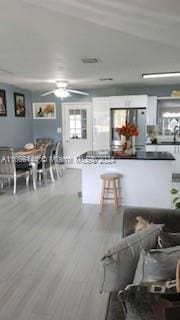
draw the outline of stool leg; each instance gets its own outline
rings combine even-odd
[[[101,211],[104,205],[104,196],[105,190],[106,180],[103,180],[102,183],[101,197],[100,200],[100,205]]]
[[[113,187],[114,195],[115,203],[115,207],[118,208],[118,200],[117,191],[116,182],[117,181],[113,180]]]
[[[121,180],[117,179],[117,187],[118,201],[118,207],[120,207],[120,181]]]
[[[106,193],[107,191],[107,198],[109,195],[110,190],[111,182],[109,179],[107,182],[107,188]]]

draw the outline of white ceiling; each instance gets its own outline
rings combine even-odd
[[[12,0],[0,0],[0,68],[7,70],[13,74],[0,74],[0,82],[10,83],[33,90],[47,90],[53,88],[52,81],[58,79],[68,80],[70,83],[69,87],[78,89],[83,88],[91,88],[96,86],[108,84],[98,80],[103,77],[113,77],[114,81],[109,83],[110,85],[149,84],[180,83],[180,78],[159,80],[141,80],[141,73],[176,71],[180,71],[180,0],[174,0]],[[92,65],[82,64],[80,59],[86,57],[97,57],[101,59],[100,63]]]

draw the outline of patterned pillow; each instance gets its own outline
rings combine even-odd
[[[176,278],[176,268],[177,262],[180,258],[180,246],[175,246],[177,247],[173,247],[164,249],[156,249],[148,251],[149,250],[142,250],[140,256],[135,275],[133,283],[136,285],[145,282],[145,283],[150,282],[157,282],[173,280]]]
[[[180,233],[170,233],[162,231],[158,237],[158,248],[165,248],[172,247],[180,245]]]
[[[144,217],[139,216],[137,217],[136,218],[137,222],[135,226],[135,232],[138,232],[150,226],[152,223],[151,223],[143,218]]]

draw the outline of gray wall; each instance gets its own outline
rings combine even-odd
[[[62,112],[61,101],[60,99],[55,97],[54,94],[49,96],[41,97],[41,93],[36,92],[32,92],[32,102],[36,103],[41,102],[52,102],[56,103],[56,119],[47,119],[49,120],[43,119],[34,119],[33,122],[33,127],[34,139],[39,138],[52,138],[55,142],[61,139],[62,135],[56,132],[58,127],[62,127]]]
[[[170,96],[172,90],[180,90],[180,85],[171,85],[173,86],[167,85],[169,86],[133,86],[109,87],[97,88],[87,91],[91,94],[89,98],[77,95],[73,95],[71,98],[65,99],[65,102],[86,101],[91,100],[91,97],[100,96],[126,95],[135,94],[133,95],[139,94],[143,94],[159,96]],[[38,119],[33,121],[33,126],[34,138],[49,137],[53,138],[54,141],[57,141],[62,138],[62,135],[57,133],[57,128],[62,126],[62,114],[61,99],[57,98],[52,94],[48,96],[41,97],[42,92],[32,92],[32,102],[55,102],[57,111],[57,118],[54,120],[44,120]]]
[[[6,90],[6,99],[7,113],[7,117],[0,117],[0,146],[11,146],[16,149],[21,148],[27,143],[33,141],[33,123],[32,119],[31,100],[31,92],[26,90],[21,89],[7,84],[0,83],[0,89]],[[26,118],[21,118],[15,117],[14,104],[14,92],[21,93],[25,95]]]

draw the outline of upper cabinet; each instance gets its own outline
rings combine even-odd
[[[127,96],[114,96],[110,97],[110,104],[111,108],[147,108],[148,102],[148,96],[146,95],[129,95]]]
[[[146,116],[146,124],[149,125],[154,125],[154,127],[157,123],[157,97],[155,96],[151,96],[149,97],[148,98],[148,102]]]
[[[109,149],[110,147],[110,101],[110,97],[96,97],[98,98],[93,98],[93,150],[105,149]]]

